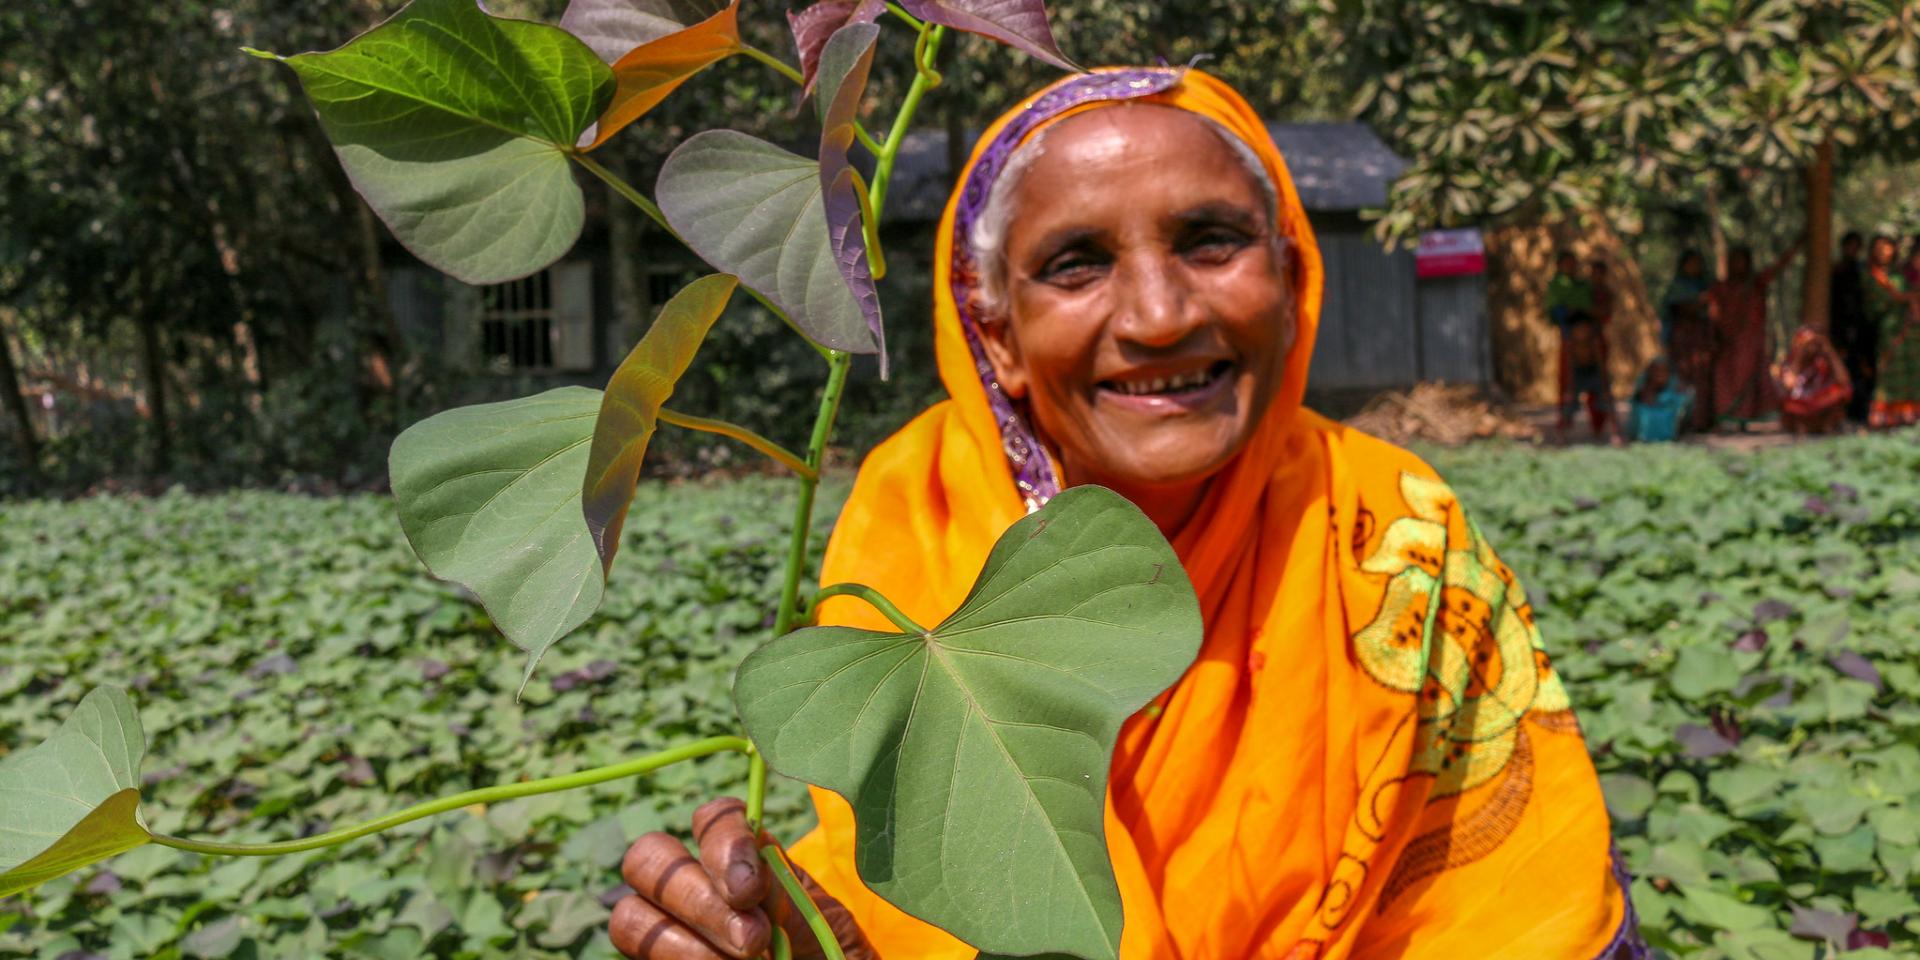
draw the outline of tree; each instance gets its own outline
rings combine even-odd
[[[1515,3],[1504,0],[1462,0],[1414,5],[1384,0],[1321,0],[1318,20],[1359,91],[1357,108],[1413,160],[1381,225],[1389,237],[1450,224],[1600,210],[1630,224],[1639,201],[1650,194],[1700,197],[1707,185],[1734,181],[1743,170],[1798,171],[1807,178],[1807,225],[1813,253],[1804,316],[1824,323],[1831,184],[1836,155],[1846,161],[1912,152],[1920,100],[1920,10],[1902,0],[1697,0]]]

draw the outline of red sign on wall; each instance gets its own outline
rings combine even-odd
[[[1419,278],[1477,275],[1485,272],[1485,252],[1483,236],[1478,229],[1431,230],[1422,234],[1416,253],[1416,273]]]

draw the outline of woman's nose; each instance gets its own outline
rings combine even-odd
[[[1121,339],[1152,347],[1172,346],[1184,339],[1203,322],[1199,305],[1177,263],[1160,256],[1137,256],[1122,262],[1117,286],[1120,302],[1116,304],[1114,332]]]

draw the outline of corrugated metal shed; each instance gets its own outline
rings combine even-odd
[[[1390,185],[1405,169],[1408,163],[1393,152],[1366,124],[1355,122],[1336,123],[1269,123],[1268,130],[1283,154],[1304,206],[1310,211],[1355,211],[1385,207]]]

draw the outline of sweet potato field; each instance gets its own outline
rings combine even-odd
[[[132,691],[151,741],[144,787],[154,830],[239,841],[282,840],[376,815],[405,801],[589,767],[733,728],[727,671],[770,627],[764,599],[777,590],[792,490],[767,479],[641,490],[625,528],[633,574],[610,582],[607,602],[581,632],[553,650],[517,702],[522,661],[458,588],[431,581],[408,550],[386,498],[313,499],[264,493],[0,504],[0,753],[39,741],[88,687],[117,683]],[[1554,451],[1484,446],[1434,455],[1478,521],[1530,589],[1550,647],[1574,695],[1605,784],[1647,936],[1672,957],[1780,958],[1910,956],[1920,944],[1920,708],[1920,448],[1906,435],[1735,455],[1680,449]],[[340,848],[276,860],[215,861],[153,845],[0,903],[0,957],[613,957],[600,931],[626,840],[649,829],[682,824],[700,798],[745,787],[743,766],[718,757],[646,778],[445,815]],[[809,822],[802,790],[777,782],[768,795],[769,826],[791,838]],[[823,487],[822,532],[846,490],[844,478]]]

